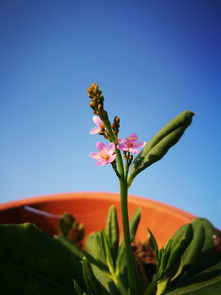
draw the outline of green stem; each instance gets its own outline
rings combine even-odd
[[[121,280],[119,276],[117,276],[115,272],[112,272],[110,271],[111,274],[110,277],[114,282],[120,292],[121,295],[128,295],[128,294],[125,288],[121,282]]]
[[[167,287],[170,281],[170,279],[168,278],[166,279],[157,285],[157,290],[156,295],[160,295],[163,294]]]
[[[108,118],[107,116],[107,118],[103,118],[102,120],[108,132],[110,141],[116,144],[117,146],[117,139],[113,132],[110,122]],[[115,152],[116,154],[116,158],[117,162],[118,170],[119,175],[122,177],[124,176],[124,170],[122,157],[120,151],[116,148]]]
[[[116,148],[115,152],[116,154],[117,166],[117,170],[119,174],[120,186],[121,209],[122,220],[124,237],[125,255],[126,254],[127,265],[129,285],[129,294],[132,295],[137,295],[137,290],[134,267],[135,269],[133,258],[133,254],[131,248],[130,231],[129,227],[128,206],[128,189],[127,178],[128,168],[126,168],[127,171],[124,170],[124,167],[121,152]],[[108,117],[102,119],[105,126],[108,132],[110,141],[115,143],[116,146],[117,144],[117,138],[114,134],[109,120]]]
[[[125,169],[125,179],[127,180],[128,177],[129,167],[128,159],[129,153],[126,155]]]
[[[137,295],[137,289],[135,277],[133,256],[131,248],[130,232],[129,227],[128,206],[128,191],[127,182],[125,178],[124,177],[120,179],[120,187],[121,207],[122,221],[123,225],[124,241],[125,251],[127,263],[128,276],[130,292],[131,295]]]

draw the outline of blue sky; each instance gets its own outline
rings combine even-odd
[[[104,138],[89,135],[89,131],[93,126],[91,110],[88,105],[87,89],[92,82],[97,82],[105,95],[105,105],[111,119],[117,114],[121,119],[121,138],[135,131],[142,140],[150,140],[153,135],[170,120],[184,110],[190,110],[196,113],[193,122],[177,145],[171,149],[165,157],[138,176],[130,189],[130,193],[162,201],[202,217],[208,218],[221,229],[221,190],[220,185],[221,115],[221,2],[217,0],[165,1],[109,1],[41,0],[37,1],[17,0],[0,0],[0,130],[1,134],[0,149],[0,202],[35,196],[63,192],[90,191],[107,191],[118,192],[118,182],[110,166],[98,167],[88,154],[95,149],[96,142]]]

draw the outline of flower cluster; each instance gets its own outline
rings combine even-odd
[[[118,176],[117,168],[115,160],[119,158],[119,151],[123,151],[124,160],[126,161],[127,171],[134,157],[130,153],[135,154],[139,153],[140,149],[147,143],[143,141],[139,142],[137,134],[133,133],[126,137],[126,139],[118,138],[118,136],[120,125],[120,118],[117,116],[115,116],[112,124],[110,123],[107,112],[104,108],[104,98],[102,92],[99,88],[98,84],[92,83],[88,90],[88,95],[90,99],[90,106],[95,114],[93,117],[93,121],[95,125],[89,132],[91,134],[100,134],[111,143],[108,146],[101,142],[98,142],[96,146],[98,151],[99,152],[91,152],[89,156],[97,161],[96,164],[100,166],[111,163]]]
[[[103,142],[98,142],[96,146],[98,151],[99,152],[94,152],[90,153],[90,157],[98,161],[97,165],[101,166],[113,162],[116,158],[115,149],[122,150],[120,151],[137,154],[140,150],[139,149],[143,147],[147,143],[144,141],[138,142],[138,135],[134,133],[133,133],[126,137],[126,139],[118,138],[116,146],[112,141],[107,147]],[[101,119],[97,116],[93,116],[93,120],[96,126],[90,130],[89,134],[102,134],[102,133],[104,129],[104,125]]]

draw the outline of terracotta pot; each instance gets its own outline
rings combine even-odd
[[[81,192],[79,193],[69,193],[44,196],[20,200],[3,204],[0,205],[0,223],[18,223],[31,222],[35,224],[50,235],[52,235],[58,232],[58,222],[59,216],[66,212],[70,212],[76,217],[78,221],[84,223],[87,237],[89,233],[93,232],[105,227],[107,212],[112,203],[116,207],[121,225],[120,202],[119,194],[102,192]],[[174,234],[177,229],[183,224],[191,222],[195,216],[174,207],[155,201],[145,198],[129,196],[129,216],[131,217],[137,207],[141,207],[141,219],[136,238],[141,241],[147,240],[147,232],[146,228],[149,228],[154,234],[159,245],[162,246],[170,236]]]

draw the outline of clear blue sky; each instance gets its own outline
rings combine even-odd
[[[177,145],[171,149],[165,157],[136,178],[132,187],[130,193],[162,201],[202,217],[208,218],[221,229],[221,183],[220,179],[221,155],[221,22],[221,2],[213,0],[157,1],[153,0],[119,1],[33,0],[0,0],[0,135],[0,201],[5,202],[22,198],[62,192],[91,191],[107,191],[118,192],[117,180],[110,166],[99,167],[87,156],[91,151],[95,151],[95,143],[103,137],[89,135],[89,131],[93,126],[91,110],[88,106],[87,89],[92,82],[98,82],[105,97],[105,105],[112,119],[117,114],[121,119],[121,138],[136,131],[141,140],[150,140],[153,135],[171,119],[184,110],[190,110],[196,113],[192,124]]]

